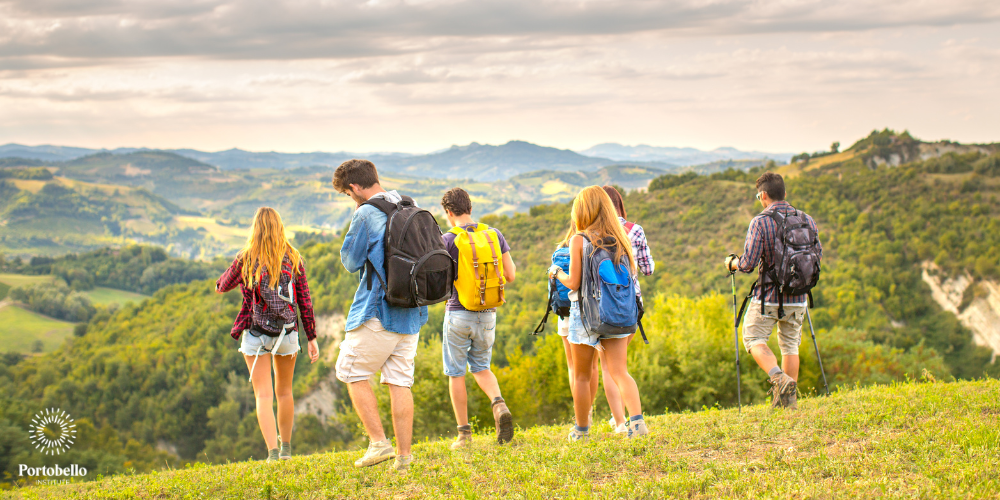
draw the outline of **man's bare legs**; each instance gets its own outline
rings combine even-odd
[[[370,442],[377,442],[384,441],[386,438],[378,410],[377,401],[369,380],[364,380],[347,384],[352,403],[361,421]]]
[[[468,424],[467,390],[464,376],[457,377],[449,377],[449,386],[452,404],[458,426],[463,426]],[[501,396],[501,392],[499,388],[498,382],[491,370],[488,369],[473,373],[475,380],[491,402],[496,398]]]
[[[776,357],[766,344],[760,344],[751,348],[750,352],[760,368],[767,372],[769,372],[778,365]],[[799,371],[800,359],[798,355],[783,355],[781,365],[782,371],[797,382]]]
[[[397,454],[403,456],[409,456],[411,453],[412,431],[413,416],[414,410],[411,388],[389,384],[393,423],[397,443]]]
[[[413,399],[410,388],[388,384],[392,409],[393,424],[396,437],[397,455],[409,455],[412,441]],[[377,401],[369,380],[347,384],[352,403],[360,419],[371,442],[378,442],[386,440],[377,405]]]

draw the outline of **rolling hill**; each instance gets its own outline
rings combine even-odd
[[[720,498],[996,498],[1000,487],[1000,427],[997,423],[1000,383],[994,380],[976,382],[904,384],[840,391],[829,397],[802,399],[797,412],[772,411],[762,405],[744,408],[742,414],[733,409],[647,417],[652,434],[635,441],[611,434],[605,425],[596,426],[588,443],[566,443],[567,426],[538,427],[517,433],[509,446],[495,446],[486,432],[477,432],[472,450],[452,452],[444,440],[417,443],[413,450],[414,462],[408,474],[395,473],[385,464],[362,470],[352,467],[361,450],[310,455],[275,464],[244,462],[112,477],[87,483],[25,488],[2,494],[6,499],[199,497],[204,498],[481,498],[485,497]]]

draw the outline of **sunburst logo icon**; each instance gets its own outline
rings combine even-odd
[[[75,422],[68,413],[56,408],[48,408],[37,413],[33,418],[29,435],[37,450],[45,454],[52,455],[58,455],[67,451],[76,439],[76,427]]]

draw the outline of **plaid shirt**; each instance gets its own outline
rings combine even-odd
[[[254,288],[245,286],[242,274],[242,261],[237,257],[231,265],[216,282],[216,292],[223,293],[228,292],[237,286],[241,286],[242,296],[242,306],[235,320],[230,334],[233,338],[238,340],[243,332],[252,326],[252,307],[255,297]],[[295,276],[295,299],[302,322],[302,327],[306,334],[307,340],[312,340],[316,338],[314,313],[304,265],[301,261],[299,271]]]
[[[777,229],[777,223],[768,215],[773,211],[777,210],[786,215],[794,213],[795,209],[785,201],[777,201],[763,211],[751,221],[746,238],[743,255],[739,259],[739,270],[745,273],[751,273],[761,261],[768,266],[773,265],[773,255],[774,241]],[[783,300],[784,305],[797,305],[806,303],[806,295],[789,295],[785,294]],[[778,301],[776,288],[769,285],[765,303],[777,305]],[[818,229],[813,219],[807,213],[805,216],[811,228],[818,233]],[[820,255],[822,256],[822,245],[817,237]],[[760,294],[752,299],[760,302]]]
[[[633,249],[637,267],[642,274],[647,276],[652,275],[655,265],[649,249],[643,228],[637,224],[633,224],[632,228],[627,232]],[[621,224],[626,227],[627,221],[623,217],[618,217]]]

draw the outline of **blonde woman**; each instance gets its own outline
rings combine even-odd
[[[562,340],[568,368],[569,384],[572,393],[576,380],[572,345],[569,340],[569,317],[557,316],[557,332]],[[569,272],[570,258],[569,246],[570,240],[578,233],[572,220],[564,237],[558,244],[552,256],[553,265],[557,265],[565,272]],[[597,375],[597,359],[595,356],[593,369],[595,373],[590,380],[590,391],[596,399],[600,379]],[[571,301],[578,300],[578,290],[570,290],[568,296]],[[609,378],[605,383],[611,382]]]
[[[246,245],[216,283],[216,292],[225,293],[240,285],[243,297],[242,307],[231,331],[231,337],[241,341],[240,352],[244,355],[256,398],[257,419],[268,449],[268,462],[291,459],[291,437],[294,418],[294,403],[292,393],[292,379],[299,346],[296,307],[308,341],[308,354],[311,362],[318,361],[319,351],[316,339],[314,314],[303,261],[299,253],[287,240],[280,215],[273,208],[261,207],[256,211]],[[275,394],[277,398],[277,430],[272,405]],[[273,392],[271,374],[272,366],[275,374]]]
[[[571,300],[568,335],[573,360],[575,381],[572,386],[576,425],[569,435],[571,442],[589,439],[590,413],[594,397],[592,386],[594,360],[598,350],[604,350],[607,362],[606,368],[615,383],[630,414],[628,432],[629,438],[649,434],[643,418],[638,389],[627,368],[627,350],[629,333],[615,334],[599,334],[585,329],[581,316],[579,300]],[[571,218],[578,233],[570,239],[570,270],[568,274],[556,265],[549,268],[549,276],[557,279],[571,290],[579,291],[583,280],[583,261],[584,235],[590,240],[595,249],[605,249],[612,255],[614,262],[625,264],[632,280],[636,274],[636,263],[631,245],[608,194],[599,186],[590,186],[582,190],[573,202]]]

